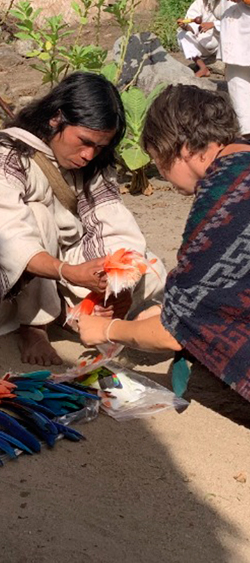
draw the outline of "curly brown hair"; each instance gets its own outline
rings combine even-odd
[[[236,114],[226,93],[212,91],[189,85],[179,84],[175,86],[170,85],[156,98],[149,109],[147,114],[142,137],[143,148],[148,152],[152,147],[163,161],[165,167],[169,168],[175,159],[180,156],[182,147],[185,145],[192,154],[205,150],[211,142],[227,145],[235,141],[240,136],[240,128]]]

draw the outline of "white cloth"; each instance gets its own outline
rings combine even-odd
[[[224,12],[221,21],[221,55],[222,61],[226,63],[226,77],[228,85],[228,91],[240,123],[242,134],[250,134],[250,7],[242,2],[238,3],[228,2],[224,7]]]
[[[226,7],[224,3],[224,12],[221,21],[221,53],[223,62],[233,65],[246,66],[250,66],[250,6],[242,2],[236,3],[228,2]]]
[[[250,135],[250,66],[245,66],[226,64],[226,78],[228,85],[228,91],[230,96],[240,124],[241,130],[242,135]]]
[[[191,23],[189,24],[193,31],[178,30],[177,35],[177,40],[179,45],[182,49],[186,59],[192,59],[198,57],[204,57],[216,53],[219,45],[220,21],[215,13],[212,1],[206,7],[203,0],[195,0],[188,9],[185,18],[193,19],[198,16],[202,16],[202,22],[209,22],[214,24],[213,28],[203,33],[199,33],[199,25],[195,23]]]
[[[122,247],[136,250],[146,255],[146,242],[132,214],[124,205],[120,196],[114,170],[106,170],[105,180],[100,173],[91,183],[90,190],[92,197],[88,200],[84,193],[83,178],[80,171],[71,172],[61,169],[64,178],[78,198],[79,216],[75,216],[63,207],[54,195],[48,180],[37,164],[30,158],[22,158],[23,171],[21,169],[15,153],[10,154],[9,150],[1,146],[0,153],[0,294],[1,300],[18,281],[31,258],[45,249],[52,255],[72,264],[78,264]],[[8,315],[9,307],[5,301],[0,309],[0,335],[22,324],[42,325],[50,322],[60,314],[60,302],[55,281],[42,278],[34,278],[12,303],[12,319]],[[161,298],[166,273],[162,263],[159,259],[155,265],[160,278],[153,274],[147,274],[145,288],[141,282],[141,299]],[[57,166],[53,153],[41,140],[26,131],[16,128],[10,128],[5,130],[10,136],[24,141],[38,150],[42,151]],[[66,283],[64,290],[70,304],[74,304],[74,298],[82,298],[88,293],[87,289]]]

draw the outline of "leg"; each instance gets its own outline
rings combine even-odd
[[[196,77],[206,77],[210,76],[210,72],[205,63],[202,59],[198,57],[194,57],[193,60],[198,67],[199,69],[195,74]]]
[[[52,364],[59,365],[62,361],[50,343],[47,334],[47,325],[55,320],[60,313],[61,305],[57,290],[56,284],[53,280],[49,280],[40,278],[34,278],[24,289],[21,294],[17,297],[18,312],[18,316],[20,324],[19,339],[19,348],[21,352],[21,360],[25,363],[35,364],[48,366]]]
[[[22,361],[26,363],[43,365],[48,366],[52,364],[58,365],[63,362],[49,342],[47,332],[47,324],[53,322],[60,315],[61,305],[57,289],[56,281],[35,277],[23,290],[16,299],[18,310],[18,317],[20,328],[20,341],[19,345]],[[57,234],[52,216],[48,210],[44,205],[37,203],[30,204],[38,225],[43,247],[52,255],[56,256],[58,252]]]

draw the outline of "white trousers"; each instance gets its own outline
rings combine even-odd
[[[242,134],[250,134],[250,59],[249,62],[249,66],[243,66],[227,64],[226,67],[226,74],[225,74],[228,86],[228,91],[232,101],[235,110],[239,120]]]
[[[61,300],[58,293],[58,286],[56,281],[43,278],[35,277],[26,285],[20,293],[12,302],[4,301],[0,307],[0,333],[1,335],[16,329],[22,324],[37,326],[47,324],[54,320],[59,316],[61,309]],[[37,203],[31,203],[30,206],[34,214],[39,228],[42,245],[48,253],[72,264],[78,264],[84,261],[82,255],[80,244],[74,248],[62,252],[58,244],[58,236],[53,218],[51,214],[43,204]],[[161,260],[157,259],[153,267],[157,274],[150,270],[145,274],[137,285],[133,294],[133,301],[130,312],[132,313],[145,302],[153,300],[162,301],[164,285],[165,285],[166,273],[164,266]],[[89,293],[89,290],[83,287],[74,286],[69,283],[66,285],[60,283],[60,291],[69,305],[74,306]],[[155,258],[154,254],[148,251],[147,256],[148,259]]]
[[[183,51],[184,55],[186,59],[193,59],[199,56],[199,58],[209,56],[216,53],[219,44],[218,39],[213,30],[209,30],[206,32],[196,35],[190,31],[181,30],[177,34],[177,40],[180,47]]]

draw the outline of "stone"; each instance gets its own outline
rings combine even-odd
[[[176,84],[180,83],[184,84],[195,85],[201,88],[205,88],[216,91],[217,85],[208,79],[200,78],[196,77],[191,69],[175,59],[163,48],[158,37],[149,31],[135,34],[130,37],[124,63],[122,74],[119,83],[119,87],[123,88],[127,85],[132,83],[142,89],[147,96],[158,84]],[[114,45],[114,60],[119,61],[122,38],[119,38]]]
[[[23,57],[26,57],[27,53],[32,51],[37,47],[36,43],[32,40],[25,40],[17,39],[14,44],[14,47],[16,52]]]
[[[22,59],[21,56],[16,53],[11,45],[10,45],[2,43],[0,45],[0,71],[2,71],[13,66],[16,66],[22,63]]]

